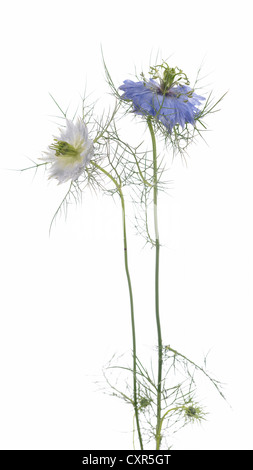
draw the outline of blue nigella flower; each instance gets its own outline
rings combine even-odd
[[[176,68],[171,68],[165,63],[160,66],[152,67],[150,73],[154,76],[147,81],[143,75],[143,81],[135,82],[131,80],[125,80],[123,85],[118,88],[125,93],[120,97],[124,100],[131,100],[133,104],[133,113],[154,118],[160,121],[167,129],[171,133],[174,126],[178,124],[183,128],[187,122],[194,126],[196,120],[200,114],[200,110],[198,107],[205,98],[194,93],[193,89],[188,86],[189,84],[187,77],[182,71]],[[163,75],[161,79],[159,69],[163,68]],[[159,77],[159,83],[153,79]],[[182,84],[182,79],[187,84]]]

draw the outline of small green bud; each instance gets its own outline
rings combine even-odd
[[[186,407],[185,413],[187,417],[192,418],[196,417],[197,413],[198,413],[197,409],[191,406],[190,405],[187,409]]]
[[[141,408],[145,408],[150,404],[151,400],[144,397],[143,396],[140,400],[140,406]]]
[[[183,408],[185,414],[185,418],[186,418],[193,421],[194,420],[199,421],[202,419],[204,419],[205,414],[203,410],[200,407],[191,405],[187,407],[185,405]]]

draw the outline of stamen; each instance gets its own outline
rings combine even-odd
[[[160,79],[160,89],[162,93],[167,94],[172,87],[176,85],[183,85],[181,84],[189,85],[189,81],[186,74],[180,69],[178,67],[172,68],[165,62],[161,64],[156,66],[150,67],[150,71],[149,73],[153,79]]]
[[[64,157],[68,157],[77,158],[79,155],[79,151],[72,146],[72,145],[67,142],[63,141],[59,141],[55,139],[55,143],[52,144],[49,148],[55,151],[55,155],[57,156]]]

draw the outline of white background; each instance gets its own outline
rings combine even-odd
[[[49,238],[48,231],[51,218],[66,189],[48,181],[44,173],[7,171],[30,166],[29,158],[38,159],[56,131],[54,115],[58,114],[49,92],[65,107],[77,102],[85,87],[106,107],[108,98],[100,51],[102,44],[107,64],[116,83],[120,84],[136,71],[147,71],[151,55],[158,51],[193,77],[202,61],[207,91],[213,89],[217,98],[228,90],[220,111],[207,122],[211,131],[206,137],[208,146],[202,142],[191,147],[187,166],[179,159],[173,162],[169,177],[173,182],[167,199],[160,206],[162,252],[161,283],[162,320],[164,341],[198,361],[209,351],[208,368],[217,378],[226,383],[224,390],[231,407],[207,386],[202,401],[209,411],[208,420],[200,426],[186,428],[173,439],[174,449],[252,449],[252,338],[253,226],[252,222],[253,178],[251,123],[252,43],[250,1],[134,1],[122,2],[112,1],[2,1],[0,14],[1,74],[0,100],[1,138],[1,224],[0,431],[0,449],[132,449],[132,416],[127,406],[97,390],[96,380],[101,379],[101,370],[114,352],[123,352],[132,348],[127,288],[123,268],[120,205],[108,198],[85,194],[82,206],[70,208],[67,219],[59,218]],[[133,277],[138,331],[141,335],[142,349],[148,363],[151,346],[156,343],[153,304],[153,251],[145,250],[129,225],[130,263]]]

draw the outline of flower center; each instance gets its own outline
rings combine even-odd
[[[165,61],[160,65],[155,66],[150,68],[150,72],[149,73],[153,79],[159,79],[160,83],[160,89],[162,94],[167,94],[170,92],[171,88],[177,85],[189,85],[189,81],[186,75],[182,70],[177,67],[173,68],[169,67],[167,63]]]
[[[77,149],[67,142],[63,141],[59,141],[55,139],[55,143],[53,143],[50,147],[51,149],[55,151],[55,155],[59,157],[68,157],[73,159],[77,159],[80,155],[80,153],[78,149]]]

